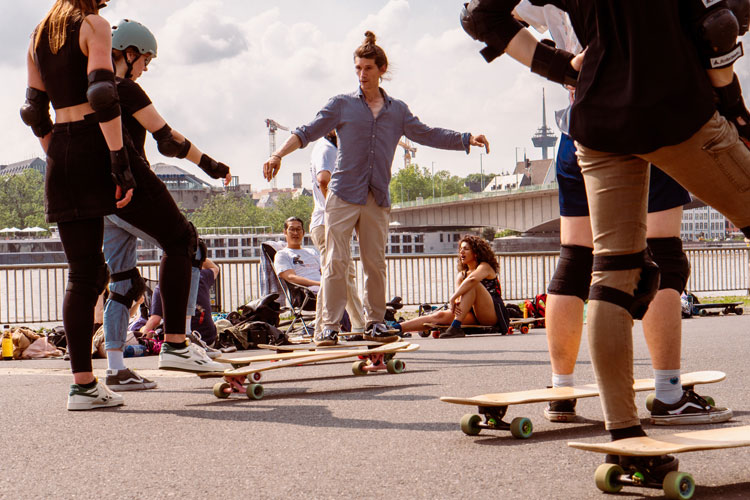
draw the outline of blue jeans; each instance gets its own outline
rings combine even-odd
[[[137,255],[136,251],[138,238],[158,246],[157,242],[147,234],[141,231],[116,215],[104,216],[103,252],[111,275],[135,268],[137,263]],[[127,329],[130,317],[128,307],[118,302],[109,299],[104,306],[103,321],[106,350],[120,350],[124,348],[127,335]],[[195,312],[200,274],[200,270],[192,266],[190,292],[187,306],[186,317],[191,317]],[[110,291],[124,295],[130,290],[132,284],[130,279],[114,282],[109,285]],[[201,256],[196,255],[196,260]]]

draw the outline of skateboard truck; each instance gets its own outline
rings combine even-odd
[[[636,469],[626,470],[618,464],[607,464],[599,465],[595,473],[595,481],[598,489],[606,493],[617,493],[625,486],[631,486],[655,489],[662,489],[667,499],[690,499],[695,491],[695,482],[692,476],[687,472],[671,471],[666,474],[662,481]]]
[[[520,439],[527,439],[533,434],[533,425],[529,418],[521,417],[516,417],[509,423],[502,420],[507,410],[507,406],[478,406],[478,414],[466,414],[461,420],[461,428],[464,433],[468,435],[478,435],[482,429],[499,430],[509,431],[513,437]],[[482,414],[484,417],[484,422],[482,422]]]
[[[242,375],[224,375],[224,381],[214,385],[213,392],[216,397],[222,399],[228,398],[233,393],[246,394],[247,398],[253,400],[260,400],[263,396],[264,390],[262,385],[258,383],[262,377],[262,373],[256,372],[248,376]],[[249,379],[248,385],[245,387],[245,381]]]

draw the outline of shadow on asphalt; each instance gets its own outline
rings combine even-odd
[[[483,429],[480,438],[475,438],[476,445],[497,446],[517,445],[523,442],[537,443],[563,441],[567,441],[572,439],[591,438],[597,436],[596,431],[599,431],[602,439],[609,438],[602,421],[579,418],[576,423],[563,425],[559,428],[541,431],[534,431],[531,437],[527,440],[520,440],[513,437],[509,431],[492,431]],[[471,437],[466,436],[468,440]]]

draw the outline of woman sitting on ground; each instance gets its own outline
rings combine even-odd
[[[450,325],[446,331],[441,334],[439,338],[455,338],[465,336],[461,324],[474,325],[495,326],[503,333],[508,331],[509,319],[502,297],[498,274],[499,265],[496,257],[490,246],[484,239],[474,236],[465,236],[459,243],[459,257],[458,266],[459,272],[456,278],[456,290],[449,300],[449,309],[437,312],[401,323],[401,327],[404,332],[426,330],[425,324],[435,324]]]

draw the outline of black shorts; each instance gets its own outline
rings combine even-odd
[[[588,202],[583,179],[580,168],[577,163],[576,150],[573,140],[567,134],[562,134],[556,162],[556,173],[559,190],[560,215],[569,217],[582,216],[589,216]],[[688,191],[661,170],[652,165],[649,188],[648,213],[658,212],[685,205],[691,201]]]

